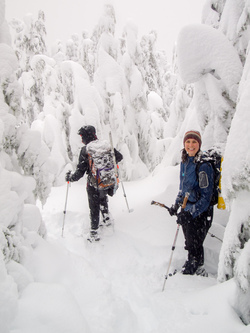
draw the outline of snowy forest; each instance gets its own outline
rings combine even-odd
[[[5,0],[0,0],[0,163],[0,321],[1,333],[16,332],[9,330],[14,319],[20,292],[15,279],[26,269],[22,265],[25,258],[35,248],[39,238],[46,239],[46,224],[43,220],[39,207],[45,205],[53,188],[65,185],[65,172],[75,169],[82,144],[77,132],[82,125],[94,125],[97,131],[98,138],[107,139],[111,130],[115,147],[122,153],[124,158],[120,165],[120,178],[127,183],[144,179],[167,167],[179,165],[184,133],[192,128],[202,133],[202,150],[214,147],[223,155],[222,174],[222,193],[229,214],[219,258],[217,281],[222,284],[231,279],[235,279],[237,287],[237,312],[245,326],[250,324],[250,149],[250,0],[207,0],[201,14],[201,23],[182,27],[171,61],[166,56],[165,51],[157,49],[157,31],[151,31],[139,39],[136,22],[128,21],[121,36],[116,36],[116,19],[114,7],[110,4],[104,5],[103,12],[93,31],[83,31],[81,36],[74,34],[65,45],[58,39],[50,51],[46,44],[46,15],[43,11],[25,16],[23,21],[13,19],[8,23],[5,18]]]

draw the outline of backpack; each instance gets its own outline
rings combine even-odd
[[[86,152],[87,152],[90,170],[90,177],[89,177],[91,185],[100,190],[113,188],[115,191],[118,187],[119,180],[115,169],[111,146],[108,141],[104,140],[94,140],[87,144],[86,148]]]
[[[219,195],[221,192],[219,185],[221,174],[221,163],[222,157],[218,152],[213,149],[209,149],[208,151],[203,152],[197,162],[196,172],[198,177],[200,165],[203,163],[209,163],[212,165],[214,173],[213,196],[212,194],[211,203],[209,204],[214,205],[218,204]]]

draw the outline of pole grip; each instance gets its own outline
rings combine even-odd
[[[185,195],[182,206],[182,209],[185,209],[188,199],[189,195],[188,191],[187,193],[186,191]]]

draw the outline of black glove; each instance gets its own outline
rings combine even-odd
[[[68,171],[65,176],[65,178],[66,182],[70,182],[71,180],[71,171]]]
[[[182,210],[178,215],[177,213],[177,224],[184,225],[188,223],[188,220],[189,222],[192,218],[192,216],[190,212]]]
[[[179,207],[176,203],[175,205],[173,205],[168,209],[169,213],[171,216],[176,215],[177,215],[177,211]]]

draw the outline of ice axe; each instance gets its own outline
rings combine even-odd
[[[170,208],[163,204],[159,202],[153,201],[151,201],[151,205],[157,205],[167,209],[169,211]]]
[[[159,202],[153,201],[152,200],[151,205],[157,205],[166,209],[169,211],[170,209],[169,207]],[[215,238],[220,241],[222,242],[224,241],[212,233],[210,232],[207,233],[213,238]]]

